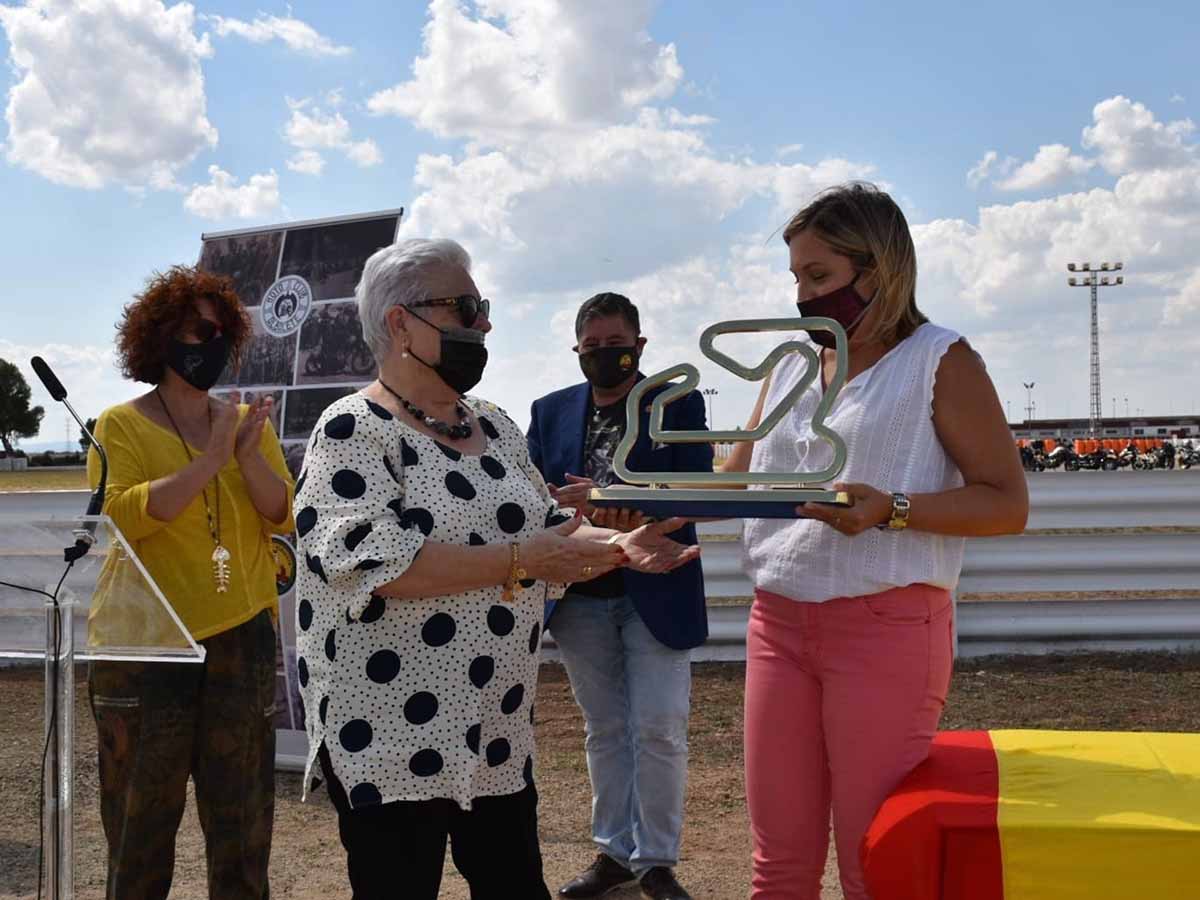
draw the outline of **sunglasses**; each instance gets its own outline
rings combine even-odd
[[[472,328],[480,315],[486,318],[490,318],[490,299],[482,299],[472,295],[463,295],[456,297],[431,299],[410,305],[414,307],[442,307],[455,306],[464,328]]]
[[[184,333],[189,334],[194,337],[201,343],[207,343],[223,333],[220,324],[204,318],[196,318],[184,326]]]

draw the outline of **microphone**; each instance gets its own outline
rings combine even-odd
[[[71,415],[79,425],[84,435],[97,452],[101,463],[101,471],[97,489],[91,496],[85,514],[87,516],[98,516],[102,510],[105,493],[108,469],[108,461],[105,451],[67,399],[67,391],[45,361],[39,355],[31,358],[31,366],[46,390],[55,401],[63,403]],[[73,562],[83,557],[94,542],[95,522],[85,522],[82,527],[74,531],[76,542],[74,546],[66,549],[64,553],[65,561]]]

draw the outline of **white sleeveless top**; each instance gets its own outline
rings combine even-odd
[[[885,492],[932,493],[963,486],[962,475],[939,441],[932,422],[933,389],[939,362],[949,347],[963,338],[954,332],[926,322],[871,367],[844,385],[825,422],[847,443],[847,464],[836,481],[869,484]],[[953,590],[961,570],[965,539],[909,530],[889,531],[872,528],[852,538],[813,519],[747,519],[744,525],[743,566],[756,588],[801,601],[818,602],[838,597],[862,596],[919,582]],[[832,463],[832,448],[812,433],[811,419],[823,392],[819,377],[769,435],[754,445],[751,471],[818,471]],[[802,378],[805,362],[801,354],[789,354],[775,369],[763,414]],[[794,339],[808,341],[806,333]]]

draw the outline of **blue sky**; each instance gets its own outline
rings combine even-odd
[[[403,233],[454,236],[475,256],[480,287],[495,300],[494,364],[480,390],[524,421],[532,398],[580,378],[570,347],[573,308],[597,289],[623,290],[641,306],[650,339],[646,370],[697,357],[695,336],[715,319],[792,312],[785,248],[771,233],[815,190],[848,177],[867,177],[887,185],[906,210],[921,254],[918,299],[932,318],[971,337],[1017,418],[1026,400],[1021,381],[1037,381],[1038,413],[1087,415],[1087,292],[1066,288],[1064,266],[1072,259],[1124,258],[1128,285],[1102,294],[1103,405],[1158,414],[1196,412],[1200,398],[1200,153],[1191,121],[1200,102],[1200,15],[1186,2],[1137,7],[1098,3],[922,4],[695,3],[618,0],[603,4],[546,0],[169,5],[157,0],[37,0],[0,6],[6,120],[0,168],[0,268],[5,274],[0,356],[23,364],[37,351],[56,364],[87,415],[137,393],[111,368],[111,333],[121,307],[151,270],[197,259],[201,232],[405,206]],[[706,384],[717,385],[716,423],[726,428],[743,419],[754,390],[704,366]],[[48,416],[42,439],[62,436],[61,415]]]

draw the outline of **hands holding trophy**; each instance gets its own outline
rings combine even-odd
[[[594,507],[632,509],[648,517],[727,518],[796,518],[798,507],[809,502],[849,507],[853,500],[847,493],[821,486],[833,482],[845,467],[847,452],[844,440],[824,422],[846,378],[848,363],[848,340],[844,328],[834,319],[822,317],[736,320],[717,323],[707,328],[700,337],[701,352],[709,359],[749,382],[765,380],[787,354],[801,354],[807,363],[802,377],[762,418],[757,426],[748,430],[670,431],[663,427],[665,407],[696,389],[700,375],[695,365],[684,362],[636,382],[626,400],[627,427],[614,457],[613,471],[626,485],[591,489],[587,499]],[[829,331],[834,337],[835,374],[826,386],[812,419],[812,432],[831,446],[834,455],[828,467],[813,471],[771,472],[681,472],[631,471],[627,459],[639,437],[640,409],[647,392],[671,384],[655,396],[650,406],[649,431],[651,440],[660,444],[712,442],[754,443],[767,435],[794,407],[797,400],[821,374],[821,361],[813,344],[791,339],[777,346],[760,364],[749,368],[713,346],[719,335],[794,331]]]

